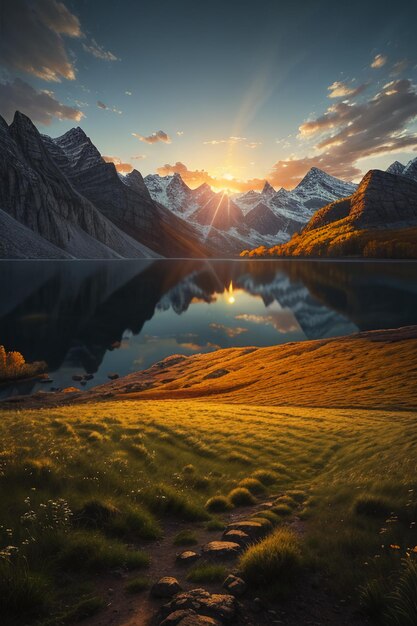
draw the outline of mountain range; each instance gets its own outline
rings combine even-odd
[[[230,194],[215,191],[206,183],[192,190],[177,173],[170,176],[149,175],[144,178],[136,169],[126,175],[119,174],[114,164],[105,161],[90,139],[81,128],[74,128],[57,138],[41,135],[28,117],[17,111],[10,126],[0,117],[0,258],[92,258],[225,257],[237,256],[243,250],[285,244],[292,236],[299,237],[298,232],[307,233],[344,218],[357,214],[359,204],[366,205],[365,214],[376,210],[375,227],[391,227],[393,220],[393,212],[397,211],[396,224],[403,224],[408,196],[413,197],[413,185],[417,185],[417,158],[405,165],[395,161],[386,172],[365,177],[359,186],[340,180],[313,166],[293,190],[275,189],[266,181],[261,191],[251,190],[243,194]],[[358,227],[368,219],[349,219],[349,224]],[[412,210],[406,219],[407,225],[413,225],[414,215]],[[371,203],[380,207],[367,210]],[[403,180],[414,181],[407,185]]]
[[[348,196],[329,203],[316,211],[300,233],[295,233],[289,242],[269,249],[263,248],[243,252],[242,256],[356,256],[417,258],[417,157],[404,166],[397,161],[390,165],[386,171],[371,170],[365,175],[356,189]]]

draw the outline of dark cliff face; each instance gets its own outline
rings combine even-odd
[[[163,256],[207,256],[207,251],[198,241],[198,235],[192,227],[152,200],[140,174],[134,170],[127,178],[126,182],[121,180],[113,163],[106,163],[88,137],[79,127],[69,131],[62,136],[52,141],[60,152],[56,151],[56,162],[61,164],[62,169],[77,191],[89,200],[111,221],[134,239]],[[66,161],[61,157],[62,152],[66,156]],[[178,231],[178,238],[174,235]]]
[[[200,243],[199,234],[194,228],[152,200],[139,172],[133,171],[126,181],[122,181],[112,163],[106,163],[90,140],[80,128],[73,129],[56,140],[39,133],[28,117],[17,112],[11,126],[0,118],[0,203],[1,209],[24,226],[34,233],[63,251],[63,257],[86,258],[135,258],[147,256],[195,256],[204,257],[216,252]],[[47,245],[41,247],[38,240],[32,244],[49,258]],[[5,257],[10,246],[0,239]],[[27,240],[27,234],[22,232],[22,240]]]
[[[305,228],[306,232],[316,229],[346,218],[351,224],[360,229],[374,228],[378,229],[385,228],[403,228],[415,225],[417,221],[417,182],[404,176],[378,170],[371,170],[365,175],[354,194],[347,198],[330,204],[324,207],[317,212]]]
[[[46,148],[38,131],[26,116],[16,113],[13,123],[8,128],[6,123],[1,124],[0,174],[2,183],[0,187],[0,201],[2,209],[25,226],[70,255],[79,258],[118,258],[123,256],[142,257],[143,250],[125,234],[121,232],[110,222],[85,198],[76,191],[55,162]]]

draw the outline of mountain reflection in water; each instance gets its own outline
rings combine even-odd
[[[276,261],[205,261],[162,260],[158,261],[70,262],[1,262],[0,267],[0,341],[7,349],[20,351],[28,361],[43,360],[47,362],[54,386],[72,386],[72,374],[94,373],[94,379],[89,385],[105,382],[109,372],[124,374],[143,368],[173,353],[192,354],[228,347],[248,345],[260,346],[348,334],[362,330],[399,327],[417,323],[417,264],[388,262]],[[41,388],[38,382],[27,381],[1,390],[0,394],[27,393]]]

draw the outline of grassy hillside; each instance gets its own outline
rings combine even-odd
[[[36,409],[25,403],[2,409],[0,424],[1,449],[0,460],[0,611],[7,624],[71,624],[105,606],[107,600],[102,588],[121,584],[133,589],[153,581],[155,546],[174,520],[181,532],[172,539],[171,553],[175,555],[175,546],[210,531],[219,533],[231,511],[270,499],[275,503],[270,511],[253,513],[278,530],[244,555],[238,565],[250,584],[250,593],[271,596],[264,579],[282,581],[279,593],[301,594],[310,579],[334,597],[373,616],[378,624],[414,624],[394,621],[410,598],[408,587],[417,584],[416,556],[417,488],[416,381],[417,363],[416,330],[365,333],[359,337],[280,346],[273,348],[222,351],[156,366],[143,375],[155,380],[153,389],[122,399],[133,377],[105,386],[121,396],[103,401],[104,391],[83,395],[84,402]],[[221,579],[226,569],[197,567],[180,580],[188,588],[198,581]],[[291,563],[291,585],[281,559],[284,548]],[[173,565],[164,547],[165,562],[158,568],[168,570]],[[128,577],[125,582],[103,582],[117,574]],[[404,610],[415,619],[413,607]],[[405,582],[398,586],[399,570]],[[218,375],[219,367],[230,372]],[[179,380],[166,382],[175,375]],[[370,410],[373,401],[378,410]]]
[[[22,623],[52,611],[71,622],[80,600],[98,602],[95,582],[100,574],[120,566],[128,571],[147,568],[149,544],[164,531],[165,522],[173,516],[197,527],[211,517],[203,505],[214,495],[227,496],[243,480],[267,472],[270,479],[262,491],[287,496],[276,520],[288,518],[297,501],[303,501],[300,517],[306,521],[306,533],[298,538],[304,571],[319,571],[328,585],[344,598],[351,593],[358,604],[357,587],[375,579],[381,590],[406,556],[417,544],[415,526],[417,515],[417,454],[416,415],[410,412],[233,406],[228,404],[166,401],[133,402],[127,401],[34,411],[3,413],[0,430],[3,445],[0,489],[2,546],[16,546],[3,549],[0,603],[2,615],[20,611]]]
[[[289,242],[269,248],[262,246],[250,251],[246,250],[242,252],[240,256],[249,257],[331,257],[399,258],[408,259],[417,259],[417,227],[398,229],[358,229],[346,218],[322,227],[294,234]]]
[[[199,401],[212,400],[243,404],[342,407],[383,408],[415,408],[417,404],[417,327],[411,327],[400,330],[364,332],[354,336],[286,344],[262,348],[239,348],[218,350],[212,353],[183,357],[171,357],[143,372],[134,373],[112,383],[97,387],[90,392],[78,396],[83,401],[105,397],[109,394],[124,398],[159,399],[195,399]],[[59,396],[55,394],[49,399],[56,404]]]

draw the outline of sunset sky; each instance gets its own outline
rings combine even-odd
[[[215,186],[239,190],[261,187],[266,178],[276,187],[293,187],[313,164],[346,180],[356,180],[371,167],[384,168],[396,159],[404,162],[417,155],[417,2],[409,0],[400,3],[370,0],[345,3],[322,1],[195,2],[182,0],[153,2],[72,0],[61,3],[51,0],[3,0],[0,16],[0,113],[10,122],[16,108],[29,115],[41,132],[56,136],[79,124],[105,156],[114,160],[123,172],[137,167],[143,174],[180,172],[191,187],[205,181]]]

